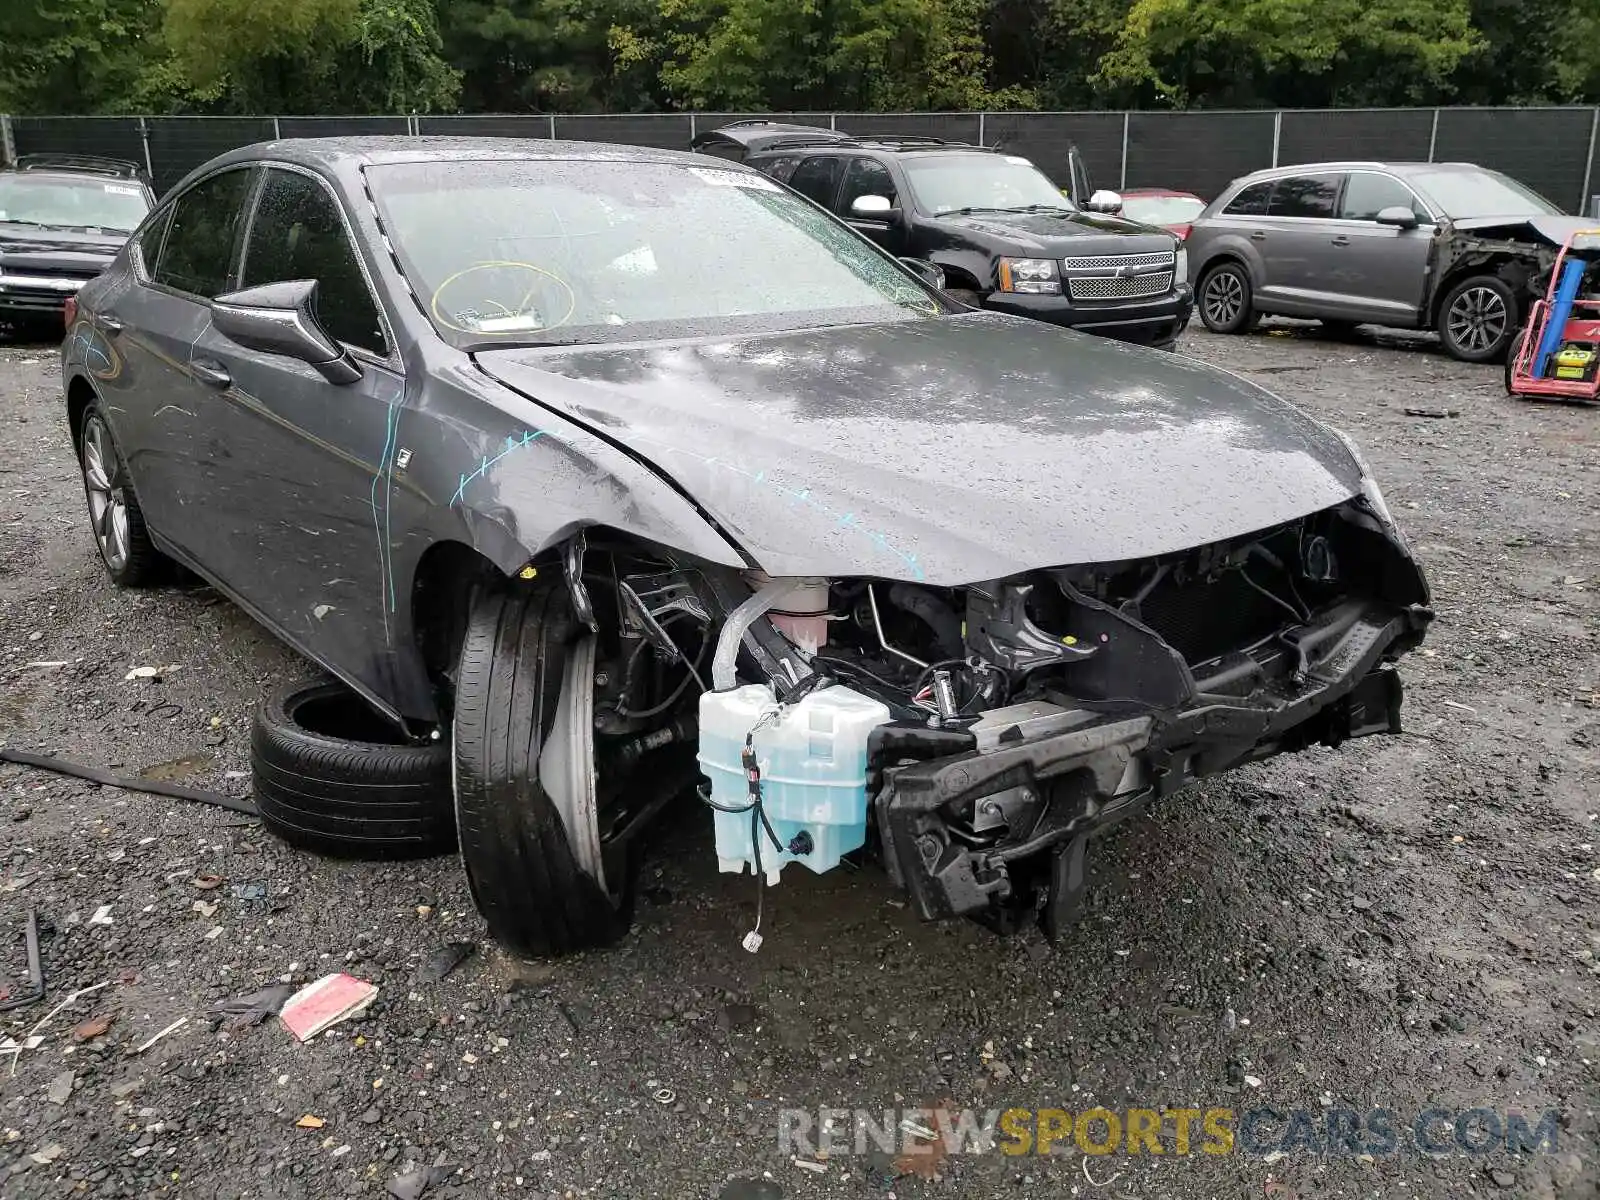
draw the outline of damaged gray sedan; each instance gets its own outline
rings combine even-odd
[[[174,561],[195,570],[337,679],[288,707],[326,725],[340,691],[382,716],[313,731],[319,768],[411,753],[441,782],[411,789],[454,825],[476,902],[497,939],[524,953],[558,954],[615,941],[628,927],[644,832],[698,785],[721,866],[775,883],[796,864],[820,872],[858,855],[879,860],[924,918],[967,916],[1005,930],[1039,919],[1053,935],[1074,915],[1090,838],[1133,811],[1202,777],[1277,753],[1399,729],[1398,658],[1421,640],[1431,615],[1426,581],[1354,444],[1266,391],[1202,364],[948,303],[921,266],[900,263],[819,208],[752,170],[684,154],[544,141],[365,139],[273,142],[223,155],[175,188],[107,273],[82,290],[63,351],[67,408],[101,557],[119,584],[150,584]],[[258,799],[288,836],[340,820],[357,840],[397,804],[379,774],[287,789],[273,762],[257,764]]]

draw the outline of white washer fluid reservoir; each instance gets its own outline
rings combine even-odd
[[[720,692],[704,692],[699,705],[699,763],[711,782],[711,799],[723,807],[744,809],[751,801],[741,756],[750,730],[755,729],[753,744],[760,772],[763,811],[783,849],[775,847],[758,820],[753,827],[762,839],[758,852],[768,885],[775,884],[785,863],[800,862],[819,874],[836,866],[843,855],[864,845],[867,819],[866,779],[868,738],[872,730],[892,719],[887,705],[844,686],[831,686],[809,694],[795,704],[780,709],[770,685],[747,685]],[[714,812],[715,841],[720,871],[755,873],[756,851],[752,837],[752,812]]]

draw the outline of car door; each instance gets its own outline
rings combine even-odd
[[[235,276],[238,242],[254,168],[247,165],[221,170],[190,185],[141,235],[136,247],[132,285],[110,297],[99,317],[102,329],[111,333],[121,369],[97,378],[116,435],[150,527],[180,551],[211,567],[199,552],[210,507],[197,463],[210,394],[193,350],[209,325],[209,299],[229,289]]]
[[[1338,172],[1317,172],[1274,179],[1265,217],[1258,218],[1250,236],[1260,245],[1265,271],[1256,293],[1276,312],[1315,316],[1327,311],[1331,303],[1337,310],[1340,282],[1330,279],[1331,224],[1336,220],[1343,175]]]
[[[216,378],[209,402],[203,469],[214,504],[207,526],[206,557],[240,599],[316,658],[381,696],[390,693],[386,632],[400,598],[389,575],[388,507],[396,480],[385,467],[398,457],[397,424],[405,382],[391,336],[355,246],[341,204],[324,180],[300,168],[271,165],[264,172],[244,242],[240,287],[310,278],[318,281],[316,315],[325,332],[348,348],[363,370],[359,381],[336,385],[299,360],[240,347],[212,328],[201,336],[195,353]]]
[[[1383,171],[1351,170],[1344,188],[1337,221],[1329,228],[1328,277],[1333,280],[1349,318],[1409,327],[1418,323],[1435,223],[1431,211],[1401,180]],[[1377,213],[1390,208],[1410,209],[1418,224],[1411,229],[1378,223]]]
[[[897,255],[907,254],[906,222],[893,174],[886,164],[872,156],[861,155],[850,159],[844,173],[835,211],[853,227],[891,253]],[[861,196],[879,196],[889,201],[891,210],[880,217],[866,217],[853,213],[853,204]]]

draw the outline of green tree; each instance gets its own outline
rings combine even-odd
[[[1181,107],[1193,104],[1276,103],[1318,105],[1413,102],[1440,88],[1459,63],[1481,43],[1472,26],[1468,0],[1134,0],[1113,48],[1101,61],[1096,78],[1100,85],[1128,96]]]
[[[656,0],[455,0],[440,7],[446,56],[462,73],[462,107],[475,112],[630,110],[658,108],[660,100],[655,55]]]
[[[140,88],[141,76],[153,56],[159,55],[160,0],[10,0],[0,21],[4,48],[0,50],[0,111],[69,114],[126,111]]]
[[[240,113],[298,113],[427,111],[454,105],[457,75],[440,56],[441,43],[431,0],[167,0],[164,34],[173,55],[167,73],[216,98],[219,108]]]

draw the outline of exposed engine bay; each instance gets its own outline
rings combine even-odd
[[[824,871],[858,850],[879,858],[925,919],[964,914],[1006,931],[1037,917],[1052,935],[1071,919],[1080,900],[1089,835],[1200,777],[1271,754],[1399,729],[1400,686],[1392,662],[1421,639],[1431,616],[1426,581],[1379,502],[1361,497],[1256,534],[1150,559],[1055,568],[953,588],[871,579],[785,579],[678,561],[615,578],[623,645],[596,710],[597,735],[625,757],[696,737],[723,871],[751,870],[773,884],[791,861]],[[654,650],[657,702],[644,712],[626,706],[647,647]],[[700,689],[697,724],[686,704],[692,687]],[[589,575],[569,559],[569,583]]]

